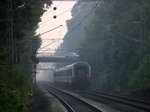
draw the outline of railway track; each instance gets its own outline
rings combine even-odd
[[[91,105],[87,102],[80,99],[68,93],[61,90],[45,84],[44,83],[43,88],[44,88],[49,92],[55,96],[64,106],[68,111],[69,112],[103,112],[97,108],[96,107]]]
[[[150,102],[143,101],[127,97],[123,96],[120,96],[112,94],[101,92],[94,91],[90,90],[86,91],[82,91],[81,95],[82,94],[85,95],[89,95],[93,97],[101,98],[111,101],[121,104],[125,105],[129,107],[135,108],[135,109],[147,112],[150,112]]]

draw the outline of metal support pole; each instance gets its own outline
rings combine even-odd
[[[6,17],[6,29],[8,41],[11,49],[11,55],[10,59],[11,63],[9,64],[11,64],[10,69],[11,69],[12,81],[12,89],[14,89],[14,69],[13,71],[14,65],[14,44],[13,29],[13,11],[12,4],[12,0],[7,0],[6,3],[7,6],[6,9],[7,7],[6,12],[7,12]]]

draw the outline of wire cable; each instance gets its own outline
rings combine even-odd
[[[40,53],[40,54],[44,53],[44,52],[49,50],[50,49],[52,48],[47,48],[49,49],[44,50],[41,52]],[[50,45],[56,42],[57,41],[52,41],[54,42],[50,43]],[[49,46],[49,45],[48,44],[48,46]],[[46,47],[47,47],[47,46],[46,45]]]
[[[64,25],[60,25],[60,26],[54,28],[49,30],[38,35],[37,36],[39,36],[39,35],[43,35],[49,32],[61,27]],[[36,36],[35,37],[36,37]]]
[[[97,4],[94,3],[92,8],[90,12],[77,24],[68,34],[67,32],[67,37],[69,35],[81,25],[92,13],[96,8]],[[94,7],[94,5],[95,5],[95,6]]]
[[[52,41],[51,43],[44,46],[44,47],[38,49],[43,49],[55,42],[57,41]]]
[[[75,6],[75,7],[68,9],[61,13],[55,16],[57,16],[57,17],[62,15],[68,12],[74,8],[78,6]],[[53,20],[55,18],[51,17],[53,18],[48,19],[45,21],[39,24],[40,25],[42,25],[48,22],[49,21]]]
[[[80,16],[82,11],[84,11],[81,9],[85,8],[86,4],[87,5],[87,1],[85,4],[84,3],[80,9],[80,12],[76,15],[77,16],[72,18],[75,18],[73,22],[72,23],[73,27],[76,22],[77,20],[78,22],[78,17]]]

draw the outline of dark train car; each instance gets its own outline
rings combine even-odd
[[[89,64],[85,62],[77,62],[75,63],[74,63],[65,67],[61,68],[55,70],[54,77],[54,82],[57,83],[61,84],[61,83],[69,85],[74,88],[81,88],[85,89],[89,86],[91,77],[91,68]]]

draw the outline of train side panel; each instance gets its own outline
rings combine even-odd
[[[91,70],[90,66],[86,63],[74,63],[74,64],[61,68],[56,70],[54,77],[55,81],[54,79],[54,82],[59,83],[64,83],[70,85],[72,86],[70,87],[82,89],[84,88],[84,89],[88,87],[89,87],[91,75]]]

